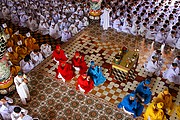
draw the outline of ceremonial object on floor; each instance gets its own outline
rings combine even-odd
[[[101,4],[102,0],[90,0],[90,7],[89,18],[93,20],[99,20],[100,19],[101,11]]]
[[[137,52],[139,51],[130,51],[125,47],[123,47],[121,51],[117,54],[116,53],[115,58],[113,62],[112,63],[112,70],[114,75],[116,79],[121,80],[121,81],[126,79],[127,80],[129,76],[130,72],[133,72],[137,66],[138,62],[139,54]]]
[[[6,45],[5,41],[3,37],[1,37],[0,42],[0,94],[7,94],[14,90],[15,90],[15,86],[13,84],[13,77],[11,76],[10,67],[8,64],[8,54],[6,52]]]

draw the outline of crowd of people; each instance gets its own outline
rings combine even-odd
[[[149,40],[155,41],[164,44],[168,45],[174,48],[180,49],[180,15],[179,17],[180,11],[180,1],[178,0],[158,0],[154,1],[140,0],[133,1],[121,0],[112,0],[107,5],[102,7],[103,15],[102,13],[101,18],[100,25],[104,27],[102,28],[105,30],[109,27],[113,28],[117,31],[119,32],[123,32],[134,35],[139,35]]]
[[[89,7],[86,3],[86,2],[65,1],[54,0],[52,1],[44,0],[40,1],[36,0],[31,1],[29,0],[16,1],[6,0],[2,0],[2,4],[0,6],[3,9],[0,11],[0,15],[3,19],[7,20],[11,20],[12,23],[19,26],[28,28],[33,32],[38,32],[42,34],[43,35],[47,35],[49,34],[52,38],[56,39],[61,38],[62,41],[65,42],[70,38],[79,32],[87,26],[89,25],[89,21],[88,20],[87,15],[89,11]]]

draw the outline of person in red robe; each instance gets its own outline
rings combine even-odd
[[[77,84],[76,89],[79,90],[80,88],[80,91],[84,92],[86,94],[93,89],[94,85],[94,83],[92,79],[90,78],[91,77],[86,74],[83,74],[79,76],[77,80]]]
[[[61,78],[64,82],[66,81],[70,81],[75,75],[72,65],[63,61],[58,65],[57,73],[56,77],[57,75],[57,78]]]
[[[63,61],[67,61],[68,59],[65,54],[64,52],[65,51],[61,49],[60,45],[56,45],[56,49],[53,51],[52,58],[53,60],[59,63],[60,62],[61,63]]]
[[[74,67],[76,70],[80,70],[79,73],[82,74],[86,72],[88,68],[84,59],[84,55],[82,55],[77,51],[76,50],[75,55],[72,59],[72,63]]]

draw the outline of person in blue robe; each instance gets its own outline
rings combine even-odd
[[[130,113],[135,118],[141,115],[143,111],[144,106],[139,102],[137,96],[136,98],[135,92],[133,92],[129,94],[124,97],[122,101],[118,104],[118,108],[122,108],[126,110],[124,111],[128,111],[128,113]]]
[[[152,93],[149,87],[150,81],[151,81],[149,78],[147,79],[144,81],[143,81],[140,83],[139,84],[136,89],[135,92],[137,96],[142,103],[147,104],[151,101],[152,95]]]
[[[89,76],[93,79],[95,87],[96,86],[97,86],[105,82],[106,80],[106,79],[103,74],[102,72],[102,68],[100,66],[96,66],[94,63],[94,61],[91,61],[91,64],[88,70],[88,76]]]

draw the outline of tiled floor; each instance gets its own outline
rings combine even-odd
[[[142,66],[154,49],[161,47],[156,42],[152,48],[152,41],[144,41],[141,37],[129,35],[124,33],[117,33],[114,29],[109,29],[104,32],[97,22],[92,22],[92,24],[84,30],[76,35],[75,37],[71,38],[71,40],[66,43],[62,44],[62,47],[65,51],[70,61],[76,51],[79,51],[85,54],[85,59],[88,65],[91,60],[94,60],[98,65],[103,67],[103,72],[106,78],[107,79],[105,83],[101,85],[94,88],[88,95],[96,96],[105,100],[115,105],[115,106],[121,101],[124,96],[135,89],[138,83],[144,79],[149,73],[146,72]],[[138,65],[134,73],[129,77],[128,81],[121,81],[115,78],[113,74],[111,74],[109,69],[112,61],[114,57],[123,46],[127,46],[129,50],[139,49],[139,58]],[[180,92],[179,85],[170,84],[165,80],[160,77],[152,78],[152,90],[153,96],[158,94],[165,86],[168,86],[173,96],[173,99],[176,104],[180,104],[180,98],[179,100]],[[164,60],[165,58],[165,63],[163,66],[163,72],[166,68],[166,64],[170,64],[176,55],[180,55],[180,50],[175,49],[173,52],[170,47],[166,46],[163,55]],[[41,67],[40,69],[42,72],[47,73],[52,76],[55,76],[55,69],[57,68],[57,64],[49,58],[50,60],[45,61],[48,62]],[[50,44],[55,46],[56,42],[48,37],[43,37],[43,40],[51,41]],[[37,37],[37,33],[33,33],[32,36],[36,38],[38,41],[42,41],[42,36]],[[75,86],[77,77],[78,77],[78,72],[76,77],[70,81],[71,85]],[[175,113],[171,116],[171,120],[174,120],[178,119]]]

